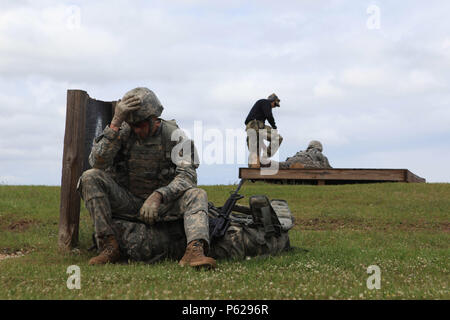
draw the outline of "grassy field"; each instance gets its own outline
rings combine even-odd
[[[297,249],[279,256],[238,261],[219,261],[219,268],[213,272],[182,269],[172,260],[153,265],[138,263],[89,267],[86,262],[95,254],[86,250],[91,244],[92,225],[87,211],[83,208],[81,214],[80,249],[67,254],[59,254],[57,250],[57,237],[60,187],[22,186],[0,186],[0,258],[0,299],[450,299],[449,287],[450,227],[450,184],[377,184],[326,186],[289,186],[246,183],[241,191],[247,197],[240,202],[247,205],[249,195],[265,194],[270,198],[281,198],[287,200],[296,218],[296,226],[290,232],[291,243]],[[218,205],[223,203],[233,186],[204,186],[211,201]],[[65,272],[70,265],[78,265],[81,269],[81,290],[69,290],[65,284],[69,275]],[[381,271],[381,289],[369,290],[366,285],[369,265],[378,265]]]

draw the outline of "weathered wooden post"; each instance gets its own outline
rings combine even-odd
[[[58,245],[61,250],[69,250],[78,244],[78,239],[80,208],[80,197],[76,189],[78,179],[83,171],[84,157],[86,110],[89,98],[88,94],[84,91],[80,90],[67,90],[67,105],[63,157],[61,187]]]
[[[70,250],[78,244],[78,236],[80,213],[80,196],[77,190],[77,182],[83,171],[90,168],[88,157],[92,147],[93,139],[101,133],[105,126],[110,123],[116,102],[106,102],[90,98],[86,91],[80,90],[67,90],[67,99],[66,124],[65,130],[62,171],[61,188],[59,230],[58,245],[61,250]]]

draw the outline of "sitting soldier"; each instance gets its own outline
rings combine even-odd
[[[279,169],[300,168],[332,168],[328,161],[327,157],[322,154],[323,148],[322,144],[318,141],[314,140],[310,142],[306,151],[300,151],[296,153],[293,157],[289,157],[283,162],[279,162]]]
[[[180,138],[176,141],[172,140],[178,128],[175,121],[167,121],[159,118],[163,110],[161,103],[154,93],[146,88],[135,88],[124,95],[123,99],[117,103],[113,119],[100,136],[95,139],[89,158],[92,168],[84,172],[79,181],[78,189],[93,220],[99,255],[89,261],[90,266],[116,262],[121,258],[119,242],[126,247],[122,240],[133,239],[141,236],[138,231],[128,235],[129,230],[120,231],[115,226],[114,219],[120,218],[131,221],[141,221],[150,226],[160,221],[180,220],[186,237],[185,252],[179,263],[182,266],[215,268],[216,262],[213,258],[205,256],[209,246],[208,203],[206,192],[197,188],[196,161],[195,148],[192,141],[179,134]],[[142,224],[136,224],[136,228],[148,228]],[[184,147],[179,151],[172,152],[180,145]],[[158,237],[164,240],[164,236],[158,231]],[[166,227],[161,230],[171,232]],[[182,154],[184,150],[190,151]]]

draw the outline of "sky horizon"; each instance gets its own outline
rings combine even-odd
[[[198,171],[198,185],[230,184],[238,182],[238,168],[246,166],[245,160],[233,158],[233,163],[227,163],[226,131],[244,132],[244,121],[254,102],[274,92],[281,98],[281,107],[273,110],[279,132],[285,138],[275,159],[282,161],[307,147],[310,140],[320,140],[331,165],[336,168],[384,168],[407,169],[430,182],[450,182],[450,147],[450,21],[447,16],[450,9],[449,1],[410,1],[407,5],[389,1],[357,1],[340,0],[318,1],[224,1],[188,0],[162,1],[43,1],[1,1],[0,8],[0,185],[60,185],[66,108],[67,89],[83,89],[93,98],[105,101],[117,100],[132,88],[143,86],[154,91],[164,106],[163,119],[176,119],[181,128],[192,133],[199,123],[203,131],[195,140],[205,153]],[[211,145],[218,136],[224,152],[215,160],[207,157]],[[237,148],[246,142],[240,137]]]

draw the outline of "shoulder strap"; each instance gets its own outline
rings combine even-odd
[[[179,127],[174,119],[170,120],[163,120],[162,118],[162,130],[161,134],[162,138],[162,145],[164,149],[166,159],[171,159],[171,154],[172,148],[176,145],[177,141],[172,141],[172,136],[173,132],[180,128]]]
[[[249,202],[252,213],[254,223],[257,225],[262,225],[264,228],[265,236],[269,238],[273,236],[279,236],[281,229],[281,224],[267,196],[263,195],[255,195],[250,197]]]
[[[280,199],[271,199],[270,203],[279,220],[283,231],[287,231],[291,229],[294,225],[295,220],[290,209],[286,200]]]

